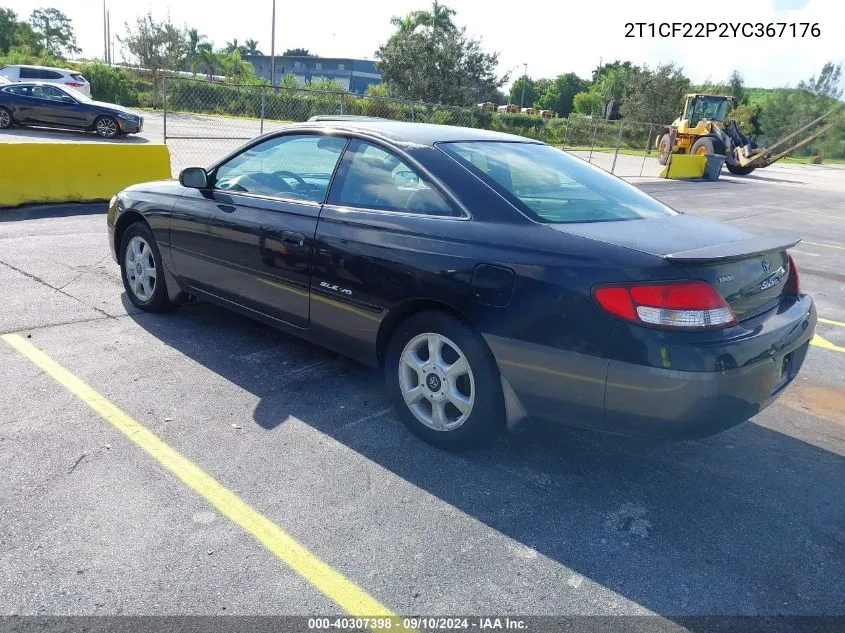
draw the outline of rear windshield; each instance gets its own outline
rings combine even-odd
[[[83,75],[77,73],[73,73],[70,75],[72,79],[79,82],[83,82],[87,81]]]
[[[625,182],[584,161],[551,146],[531,143],[491,141],[439,143],[438,147],[476,174],[534,220],[545,223],[567,223],[630,220],[653,217],[676,215],[676,212]]]

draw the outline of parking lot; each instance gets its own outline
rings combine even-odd
[[[409,435],[389,408],[379,374],[209,304],[194,304],[165,315],[140,314],[127,300],[107,246],[104,205],[66,205],[0,212],[0,333],[13,333],[19,349],[0,342],[0,614],[331,614],[349,612],[348,604],[379,605],[397,614],[604,615],[845,615],[845,504],[845,169],[780,164],[745,178],[725,177],[711,184],[638,179],[637,185],[678,209],[761,231],[788,229],[806,240],[793,251],[804,289],[814,296],[822,319],[802,373],[780,400],[751,421],[710,439],[677,443],[612,436],[532,423],[520,434],[501,437],[485,448],[455,455],[432,448]],[[145,137],[160,142],[150,117]],[[64,132],[20,131],[38,138]]]

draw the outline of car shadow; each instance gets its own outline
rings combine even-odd
[[[76,202],[74,203],[49,203],[27,204],[16,207],[5,207],[0,214],[0,223],[15,221],[90,215],[106,214],[108,210],[108,204],[104,202]]]
[[[100,138],[96,133],[90,131],[30,126],[17,126],[10,129],[14,132],[15,141],[19,141],[28,138],[42,140],[77,141],[113,143],[150,143],[149,139],[136,134],[124,135],[111,139]]]
[[[842,502],[845,459],[838,454],[755,423],[746,423],[714,437],[692,442],[671,442],[613,436],[534,422],[519,434],[500,437],[485,447],[458,454],[439,451],[416,439],[396,421],[385,395],[380,374],[257,323],[208,304],[193,304],[168,315],[132,314],[131,318],[153,336],[260,399],[251,417],[259,428],[272,429],[295,417],[493,529],[655,613],[678,619],[686,615],[828,615],[845,613],[845,506]],[[326,413],[338,403],[345,403],[345,416]],[[696,631],[695,621],[683,625]]]

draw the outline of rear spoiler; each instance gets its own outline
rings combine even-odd
[[[684,251],[666,254],[663,259],[676,263],[728,262],[747,258],[769,252],[783,250],[794,247],[802,240],[789,236],[769,236],[761,235],[726,243]]]

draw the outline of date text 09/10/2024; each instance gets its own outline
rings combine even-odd
[[[740,37],[749,38],[776,38],[789,37],[793,38],[820,37],[821,32],[819,23],[801,22],[796,23],[792,22],[755,23],[747,22],[736,23],[732,22],[672,22],[650,23],[640,22],[634,23],[630,22],[624,24],[625,32],[625,37],[632,38],[656,37],[663,38],[707,38],[711,37],[726,38],[736,38]]]
[[[507,617],[479,617],[475,618],[457,617],[381,617],[368,618],[354,617],[317,617],[308,619],[308,629],[313,630],[330,630],[337,629],[354,631],[367,629],[372,630],[409,630],[424,631],[479,630],[514,630],[523,631],[527,630],[527,624],[525,620]]]

